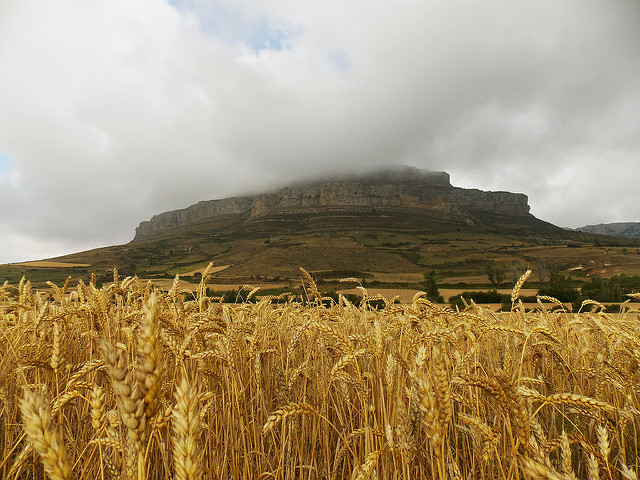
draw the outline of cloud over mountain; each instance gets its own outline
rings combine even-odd
[[[594,1],[399,1],[309,2],[305,1],[101,0],[89,3],[5,0],[0,21],[0,196],[4,208],[0,214],[0,261],[19,260],[130,240],[130,233],[142,218],[201,200],[236,195],[336,171],[372,168],[387,164],[406,164],[450,172],[455,185],[525,192],[537,217],[567,226],[640,218],[639,167],[640,135],[640,56],[640,4],[635,0]]]

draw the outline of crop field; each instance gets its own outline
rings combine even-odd
[[[8,479],[326,479],[635,479],[640,463],[640,314],[627,303],[612,315],[596,302],[585,301],[580,312],[567,312],[559,301],[544,296],[535,311],[527,311],[518,300],[530,271],[514,285],[511,312],[495,313],[472,303],[461,312],[433,304],[418,292],[409,303],[395,304],[391,298],[376,310],[380,299],[361,288],[362,301],[356,305],[343,298],[327,307],[309,273],[300,269],[306,297],[302,303],[266,296],[256,303],[226,304],[206,294],[211,271],[204,270],[201,283],[193,290],[183,288],[178,277],[166,291],[132,277],[120,278],[115,270],[112,284],[50,285],[49,291],[35,291],[25,279],[17,285],[4,284],[0,291],[0,479]]]

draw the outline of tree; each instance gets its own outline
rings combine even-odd
[[[554,263],[548,256],[544,258],[539,258],[534,260],[533,267],[532,269],[538,277],[538,278],[541,283],[548,282],[552,273],[557,269]]]
[[[502,285],[504,281],[506,274],[506,269],[501,265],[495,262],[487,262],[485,266],[485,270],[487,274],[489,280],[491,284],[498,287]]]
[[[565,277],[563,274],[555,273],[550,276],[548,284],[539,289],[538,294],[539,295],[554,297],[562,302],[574,302],[578,299],[579,295],[578,289],[573,287],[574,283],[570,276]]]
[[[440,295],[436,280],[435,274],[434,272],[424,273],[424,281],[420,284],[423,288],[427,295],[427,299],[433,302],[438,303],[444,303],[444,298]]]
[[[511,275],[511,280],[513,285],[518,281],[521,276],[523,271],[530,269],[528,264],[518,260],[513,260],[511,263],[509,272]]]
[[[608,279],[593,277],[581,287],[582,299],[589,299],[604,302],[622,302],[628,299],[627,294],[640,291],[640,276],[636,275],[632,276],[628,276],[625,274],[621,274]]]

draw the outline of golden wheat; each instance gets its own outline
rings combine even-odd
[[[515,285],[512,291],[511,299],[512,305],[515,304],[516,301],[519,297],[521,288],[527,280],[531,274],[532,272],[531,270],[527,270],[518,280]]]
[[[77,480],[122,478],[163,479],[320,478],[343,480],[359,477],[407,479],[460,478],[513,480],[531,478],[633,479],[640,463],[640,401],[638,319],[635,312],[626,309],[618,316],[602,312],[571,313],[563,308],[523,311],[517,304],[526,273],[513,288],[513,312],[498,314],[472,302],[462,313],[431,304],[419,293],[410,304],[374,308],[371,295],[357,306],[341,298],[338,304],[324,304],[312,276],[300,272],[309,296],[302,303],[273,301],[248,288],[257,303],[226,304],[207,296],[208,271],[196,291],[183,290],[177,277],[168,292],[133,277],[122,278],[114,271],[113,283],[98,287],[94,281],[50,288],[53,300],[24,280],[14,287],[5,283],[0,293],[0,451],[0,478],[71,478],[71,467]],[[541,300],[562,307],[553,299],[540,296]],[[51,399],[40,397],[44,385]]]
[[[175,476],[176,480],[201,480],[203,472],[201,440],[200,409],[199,405],[200,397],[199,391],[200,387],[197,380],[192,383],[183,375],[175,393],[176,405],[173,411],[172,420],[173,426],[174,462]]]
[[[48,402],[42,393],[34,392],[25,386],[20,406],[25,431],[30,442],[41,457],[45,470],[52,480],[70,480],[72,476],[72,471],[64,443],[59,432],[53,426]]]

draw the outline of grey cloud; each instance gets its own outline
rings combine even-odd
[[[0,214],[0,224],[13,234],[0,239],[6,247],[3,262],[20,255],[47,255],[59,245],[59,251],[130,241],[137,223],[161,211],[183,207],[198,201],[270,188],[278,184],[337,171],[399,163],[450,171],[454,184],[527,192],[535,215],[558,224],[572,226],[605,221],[640,220],[640,195],[634,185],[640,171],[640,90],[636,83],[640,75],[640,4],[634,0],[544,2],[504,1],[405,1],[303,2],[268,0],[263,2],[184,0],[177,8],[162,1],[97,1],[89,7],[12,0],[3,5],[0,29],[0,151],[12,152],[19,183],[0,183],[0,198],[6,206]],[[255,48],[255,38],[284,34],[280,49]],[[16,238],[31,239],[20,254]]]

